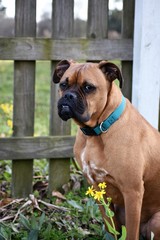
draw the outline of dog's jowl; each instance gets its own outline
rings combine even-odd
[[[140,233],[144,239],[150,240],[152,231],[154,235],[154,240],[160,240],[160,135],[138,112],[129,101],[122,94],[120,89],[123,83],[122,75],[118,67],[113,63],[106,61],[102,61],[99,63],[77,63],[73,61],[62,60],[57,66],[53,74],[53,83],[59,83],[59,90],[58,113],[61,119],[65,121],[71,118],[80,126],[77,135],[74,150],[75,157],[88,181],[96,190],[99,182],[107,182],[106,198],[111,196],[113,204],[116,219],[115,224],[118,231],[123,223],[127,227],[127,240],[138,240]],[[115,78],[119,80],[120,88],[114,82]],[[102,215],[105,219],[105,211],[101,208]]]

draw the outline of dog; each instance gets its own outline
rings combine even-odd
[[[108,61],[102,61],[98,63],[78,63],[73,61],[63,60],[57,64],[52,77],[55,84],[59,83],[59,90],[58,113],[61,119],[65,121],[71,118],[79,125],[79,129],[76,138],[74,149],[75,156],[81,168],[89,183],[96,188],[100,182],[107,182],[106,196],[112,197],[113,209],[115,213],[115,222],[117,230],[125,223],[127,233],[127,240],[138,240],[140,233],[145,240],[150,240],[152,231],[154,235],[154,240],[160,240],[160,133],[155,129],[141,116],[128,99],[124,97],[120,89],[123,83],[123,79],[120,69],[114,64]],[[119,80],[120,88],[114,82],[115,78]],[[106,218],[104,210],[101,206],[102,216]]]

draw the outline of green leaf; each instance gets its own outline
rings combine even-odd
[[[0,226],[0,240],[10,240],[11,238],[11,230],[6,226]]]
[[[45,213],[43,212],[39,219],[39,231],[41,229],[43,224],[45,221]]]
[[[108,228],[109,233],[111,233],[115,235],[119,235],[120,234],[117,230],[116,232],[116,229],[113,228],[109,222],[105,219],[105,222]]]
[[[114,212],[112,211],[107,207],[105,207],[105,211],[107,216],[110,218],[114,217]]]
[[[38,230],[36,229],[34,229],[30,231],[28,238],[28,240],[38,240]]]
[[[77,203],[76,201],[72,200],[68,200],[67,202],[73,207],[79,210],[79,211],[83,211],[84,210],[82,206]]]
[[[122,226],[122,236],[118,239],[121,240],[126,240],[127,234],[126,227],[124,226]]]
[[[38,226],[39,224],[38,219],[36,219],[34,215],[31,217],[31,222],[30,220],[31,224],[31,229],[38,230]]]
[[[31,225],[28,219],[22,214],[20,214],[20,220],[23,225],[26,229],[31,230]]]

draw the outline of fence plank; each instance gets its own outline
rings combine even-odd
[[[14,76],[14,97],[13,120],[13,136],[26,136],[33,135],[34,129],[34,112],[35,78],[35,62],[23,62],[15,61],[14,68],[15,69]],[[18,37],[27,37],[25,36],[35,37],[36,31],[36,0],[26,0],[22,1],[20,0],[16,0],[16,6],[15,29],[15,35]],[[33,160],[28,160],[27,162],[23,160],[12,160],[12,195],[15,197],[25,197],[29,195],[32,191],[33,169]]]
[[[4,138],[0,138],[0,158],[1,160],[20,159],[16,161],[20,163],[21,159],[26,159],[24,164],[27,164],[26,160],[36,158],[36,159],[51,158],[53,157],[58,159],[60,158],[64,158],[73,157],[73,146],[75,139],[75,137],[67,136],[50,136],[46,137],[24,137]]]
[[[123,0],[123,10],[122,33],[122,37],[125,38],[133,38],[134,24],[134,10],[135,0],[129,0],[131,1],[125,0]],[[125,80],[123,90],[122,88],[123,93],[127,98],[131,100],[132,96],[132,67],[133,61],[127,61],[125,60],[126,61],[122,61],[122,69],[124,80]],[[121,59],[123,60],[125,59]]]
[[[101,1],[93,0],[88,0],[88,12],[87,31],[87,37],[89,38],[98,39],[107,38],[108,32],[107,34],[108,23],[107,18],[108,20],[108,0],[99,0]],[[100,58],[103,59],[107,59],[105,58]]]
[[[56,39],[59,38],[63,39],[72,37],[73,31],[73,16],[74,0],[53,0],[52,3],[52,9],[54,10],[52,13],[52,38]],[[49,190],[50,194],[54,189],[60,189],[65,183],[69,181],[70,175],[70,163],[69,158],[64,158],[60,160],[58,158],[56,159],[50,159],[49,164]],[[57,86],[52,83],[51,84],[51,101],[50,124],[50,134],[53,135],[63,135],[70,134],[71,124],[69,120],[67,123],[62,121],[59,117],[57,112],[58,90],[58,86]],[[63,50],[61,48],[57,47],[58,52],[63,51],[62,55],[59,59],[54,58],[54,60],[59,60],[64,59],[64,53],[66,52],[67,48],[67,47]],[[57,62],[55,61],[53,62],[52,63],[52,70],[54,70]],[[69,51],[71,51],[72,47],[70,46]],[[74,58],[72,57],[67,56],[70,58]],[[68,39],[69,43],[70,45],[70,39],[69,41]],[[56,51],[56,49],[53,50]],[[56,56],[55,52],[54,53]]]
[[[101,39],[66,39],[61,39],[57,40],[49,39],[31,38],[28,37],[24,38],[9,38],[11,39],[4,38],[0,38],[0,59],[5,60],[53,60],[58,61],[62,59],[88,60],[92,60],[113,59],[125,60],[129,61],[133,59],[133,43],[132,39],[121,39],[117,40]]]

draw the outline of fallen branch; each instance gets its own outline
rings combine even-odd
[[[38,202],[46,206],[51,209],[60,210],[60,211],[69,212],[70,210],[70,209],[63,207],[58,206],[45,202],[41,200],[38,200]]]

